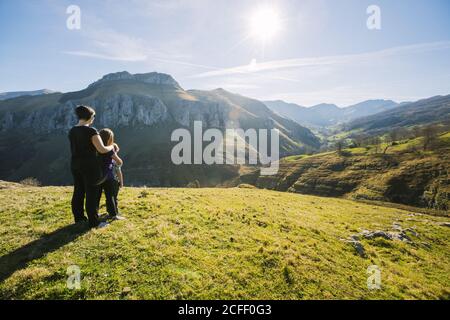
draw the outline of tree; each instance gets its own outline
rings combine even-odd
[[[403,140],[411,138],[411,132],[407,129],[403,127],[398,127],[400,128],[397,128],[398,139],[401,140]]]
[[[397,140],[399,139],[400,133],[399,129],[398,128],[394,128],[394,129],[390,131],[388,135],[387,142],[386,146],[383,151],[383,154],[386,154],[389,148],[390,147],[396,144]]]
[[[438,128],[434,125],[429,125],[425,127],[424,127],[422,131],[423,139],[423,149],[424,151],[431,150],[436,144],[438,132]]]
[[[362,147],[366,142],[367,137],[365,135],[361,134],[358,134],[354,136],[353,139],[354,144],[358,147]]]
[[[400,135],[399,132],[398,128],[395,128],[389,132],[389,136],[388,137],[390,142],[392,143],[396,142],[399,138]]]
[[[376,154],[378,154],[380,152],[380,148],[381,140],[379,136],[377,136],[372,138],[372,143],[374,147],[375,153]]]
[[[343,154],[342,153],[343,146],[343,142],[344,141],[340,140],[336,142],[336,150],[339,155]]]
[[[422,129],[420,127],[416,126],[412,128],[412,131],[415,138],[417,138],[421,136],[422,136]]]

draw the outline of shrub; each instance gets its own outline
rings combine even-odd
[[[288,285],[292,285],[294,283],[294,279],[293,274],[291,270],[288,266],[285,266],[283,269],[283,275],[285,280]]]
[[[249,189],[256,189],[256,187],[252,185],[243,183],[244,184],[240,184],[239,183],[238,188]]]
[[[20,184],[28,186],[38,187],[42,185],[41,184],[36,178],[32,177],[28,177],[20,181]]]
[[[188,183],[186,187],[189,188],[200,188],[201,186],[200,182],[198,180],[194,180],[196,181],[193,181],[189,183]]]

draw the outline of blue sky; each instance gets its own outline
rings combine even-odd
[[[308,106],[324,102],[344,106],[367,99],[382,98],[400,101],[410,101],[440,94],[450,94],[450,0],[284,0],[274,1],[254,0],[180,0],[128,1],[0,0],[0,92],[47,88],[64,92],[80,90],[105,74],[125,70],[134,73],[157,71],[171,74],[185,89],[213,89],[219,87],[262,100],[280,99]],[[263,8],[277,14],[279,25],[277,32],[266,43],[250,32],[252,17]],[[73,4],[81,8],[81,30],[70,30],[66,27],[67,7]],[[377,5],[381,10],[381,30],[369,30],[365,24],[369,15],[365,12],[369,5]]]

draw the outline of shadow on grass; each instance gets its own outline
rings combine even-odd
[[[33,260],[41,258],[48,253],[52,252],[73,241],[90,230],[87,224],[72,224],[64,227],[42,237],[28,244],[5,255],[0,257],[0,282],[2,282],[15,272],[26,267]]]

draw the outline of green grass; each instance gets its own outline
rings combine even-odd
[[[353,155],[363,155],[368,153],[368,150],[365,148],[361,147],[358,147],[354,148],[348,148],[343,151],[346,151]]]
[[[357,129],[359,130],[356,130],[342,131],[328,137],[327,140],[331,142],[341,140],[343,140],[349,137],[350,135],[355,134],[356,134],[362,130]]]
[[[441,135],[440,136],[439,138],[445,143],[446,143],[450,144],[450,132],[446,132],[448,133],[445,133]]]
[[[398,141],[396,145],[390,146],[388,150],[388,153],[393,153],[405,151],[412,148],[422,149],[423,142],[423,138],[421,137],[417,137],[419,138],[415,138],[407,140]],[[387,144],[383,144],[382,148],[386,147]]]
[[[309,157],[309,155],[295,155],[293,156],[289,156],[282,159],[285,161],[286,161],[290,162],[295,161]]]
[[[298,160],[310,158],[314,157],[318,157],[334,153],[334,151],[330,152],[327,152],[315,154],[309,155],[304,154],[302,155],[296,155],[285,157],[280,160],[284,161],[289,162],[294,162]]]
[[[353,202],[348,200],[318,197],[254,189],[156,189],[126,188],[120,195],[122,212],[129,219],[116,222],[104,229],[94,230],[70,226],[72,221],[69,204],[71,187],[16,187],[0,190],[0,298],[9,299],[287,299],[448,299],[450,295],[450,229],[440,224],[449,218],[422,215],[411,216],[409,211]],[[418,237],[413,237],[414,245],[396,241],[362,240],[368,258],[359,257],[351,245],[341,240],[363,230],[391,230],[393,222],[399,222],[404,228],[413,227],[418,233]],[[66,268],[74,264],[80,267],[82,275],[81,290],[66,289]],[[381,270],[382,290],[367,290],[367,266],[377,264]]]
[[[395,154],[395,153],[407,151],[411,149],[416,149],[421,150],[423,143],[423,137],[418,137],[409,139],[397,141],[395,145],[391,146],[387,149],[387,154]],[[375,149],[375,145],[370,145],[366,147],[348,148],[344,150],[354,155],[362,155],[367,154],[374,153]],[[353,133],[355,133],[358,131],[347,131],[345,132],[341,132],[335,135],[328,137],[328,141],[333,142],[340,140],[344,140]],[[438,135],[438,140],[447,145],[450,145],[450,132],[446,132]],[[387,146],[392,144],[389,142],[381,142],[379,148],[378,152],[382,152]],[[297,160],[301,158],[293,158],[299,156],[291,156],[291,160]],[[383,138],[384,141],[389,138],[387,134]]]

